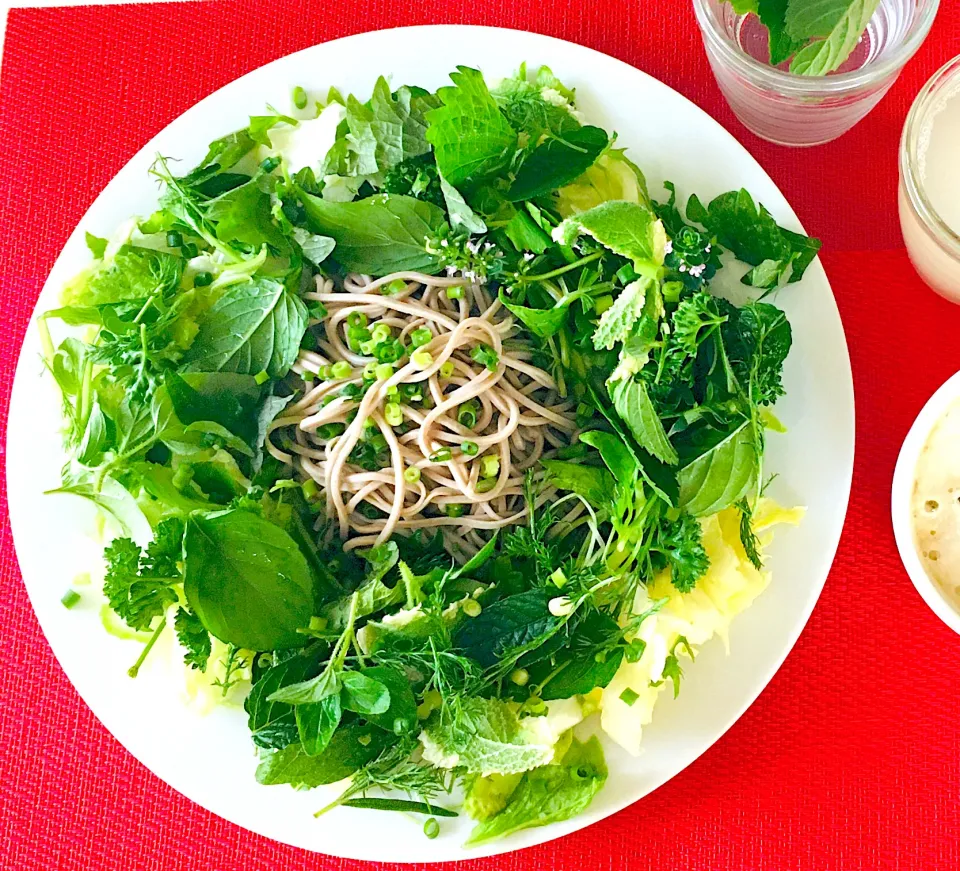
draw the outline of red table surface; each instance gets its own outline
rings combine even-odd
[[[812,150],[789,150],[762,142],[739,125],[724,102],[708,68],[690,2],[435,0],[307,3],[303,0],[275,0],[269,3],[237,2],[11,11],[0,83],[0,231],[0,386],[4,421],[18,346],[45,276],[72,228],[105,184],[150,137],[209,92],[264,63],[318,42],[371,29],[423,23],[474,23],[532,30],[584,44],[644,69],[702,106],[748,147],[784,191],[809,232],[824,239],[823,260],[838,301],[850,347],[857,398],[858,444],[852,498],[840,549],[822,597],[794,651],[756,703],[710,751],[656,793],[598,825],[550,844],[491,860],[465,861],[463,868],[534,869],[943,869],[960,867],[960,702],[960,641],[922,604],[899,563],[889,519],[889,486],[899,444],[924,401],[960,364],[960,312],[921,285],[903,250],[896,215],[897,144],[907,109],[923,82],[960,48],[960,0],[944,0],[931,36],[881,105],[844,139]],[[0,788],[0,865],[4,869],[190,869],[343,869],[365,865],[299,851],[246,832],[191,804],[148,772],[107,733],[69,685],[41,633],[20,581],[4,504],[0,541]]]

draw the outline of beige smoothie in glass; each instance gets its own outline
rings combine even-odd
[[[953,302],[960,303],[960,58],[956,58],[940,70],[921,91],[907,119],[901,144],[899,206],[901,226],[908,253],[919,274],[930,287]]]

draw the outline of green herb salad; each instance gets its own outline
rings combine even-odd
[[[762,297],[802,277],[820,243],[781,227],[744,189],[681,205],[673,184],[657,199],[613,135],[588,123],[575,108],[574,93],[543,66],[488,85],[479,71],[461,66],[437,92],[378,81],[367,102],[332,90],[320,100],[296,87],[288,114],[272,110],[211,144],[204,159],[190,171],[161,155],[151,168],[162,191],[154,214],[129,221],[108,239],[87,235],[92,261],[40,320],[47,366],[62,392],[68,461],[60,490],[92,500],[122,529],[149,522],[151,542],[121,531],[105,548],[102,612],[107,629],[143,643],[131,677],[174,638],[195,689],[243,705],[259,756],[257,780],[279,789],[337,785],[318,794],[317,814],[338,806],[422,813],[425,835],[435,838],[447,817],[465,813],[476,820],[469,845],[568,818],[586,809],[609,775],[592,723],[633,754],[661,692],[679,693],[684,668],[769,582],[762,559],[770,525],[800,517],[765,498],[764,431],[781,428],[773,412],[792,332],[783,312]],[[737,307],[709,290],[720,269],[735,271],[759,300]],[[95,594],[70,591],[65,606]]]

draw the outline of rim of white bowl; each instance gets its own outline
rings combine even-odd
[[[895,468],[891,493],[891,512],[894,535],[901,559],[911,581],[919,594],[940,620],[956,633],[960,635],[960,608],[952,604],[936,582],[925,570],[916,548],[911,510],[911,505],[916,467],[919,456],[931,432],[949,406],[960,397],[960,371],[943,383],[927,401],[914,421],[902,445]]]

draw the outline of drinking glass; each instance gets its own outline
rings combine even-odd
[[[812,146],[834,140],[855,125],[879,102],[927,36],[939,6],[939,0],[882,0],[852,55],[836,72],[823,76],[803,76],[789,73],[787,63],[771,67],[767,50],[767,32],[755,14],[737,15],[730,3],[719,0],[693,0],[709,62],[724,95],[739,120],[755,134],[774,143],[791,146]]]

